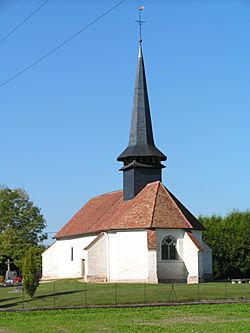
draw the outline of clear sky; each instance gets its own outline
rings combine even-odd
[[[235,208],[243,210],[250,208],[250,93],[250,42],[250,2],[246,0],[128,0],[90,28],[86,30],[49,57],[7,84],[0,88],[0,137],[1,143],[0,184],[13,188],[22,187],[28,192],[33,200],[41,209],[47,221],[49,232],[59,230],[79,208],[93,196],[122,188],[122,173],[117,170],[122,166],[115,159],[127,145],[128,140],[138,48],[137,6],[144,5],[143,19],[148,23],[143,25],[143,49],[148,85],[154,134],[156,144],[168,157],[163,174],[163,182],[195,215],[216,213],[225,214]],[[26,67],[117,3],[115,0],[70,1],[62,0],[50,0],[11,36],[0,44],[0,83]],[[0,0],[0,40],[4,36],[41,4],[44,0]]]

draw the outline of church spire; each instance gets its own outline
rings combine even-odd
[[[140,31],[139,50],[135,85],[133,106],[129,142],[127,148],[118,156],[117,160],[123,162],[125,166],[120,170],[123,171],[123,177],[124,199],[128,200],[134,197],[149,183],[157,180],[161,181],[161,169],[165,167],[160,162],[166,160],[166,156],[155,146],[153,135],[150,111],[148,96],[146,79],[143,56],[142,47],[141,29]],[[142,22],[139,16],[139,24]]]
[[[156,157],[163,161],[166,160],[166,156],[155,146],[153,135],[149,103],[148,96],[146,79],[142,49],[141,43],[140,42],[139,49],[137,68],[135,86],[133,107],[131,123],[129,141],[128,147],[118,156],[118,161],[122,161],[128,157]]]

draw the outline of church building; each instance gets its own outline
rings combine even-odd
[[[76,278],[82,278],[86,281],[101,282],[146,282],[150,283],[171,282],[197,283],[212,276],[212,255],[211,250],[202,239],[203,226],[195,217],[162,183],[162,171],[165,166],[161,163],[168,158],[156,147],[154,142],[141,41],[140,41],[129,142],[127,147],[116,159],[124,164],[120,170],[123,174],[123,190],[103,194],[90,199],[63,227],[55,236],[55,241],[43,254],[43,279]]]

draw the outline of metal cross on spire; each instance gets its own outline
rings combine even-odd
[[[144,21],[142,21],[142,13],[141,13],[144,9],[145,7],[144,6],[140,6],[139,8],[138,6],[138,13],[139,15],[138,20],[134,20],[139,24],[139,33],[140,37],[139,42],[142,43],[142,34],[141,29],[142,31],[141,27],[143,23],[147,23]]]

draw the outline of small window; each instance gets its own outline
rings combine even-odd
[[[71,261],[73,261],[74,254],[73,251],[73,247],[71,247]]]
[[[161,259],[164,260],[176,260],[177,258],[176,244],[176,240],[174,237],[170,236],[166,236],[163,240],[161,246]]]

